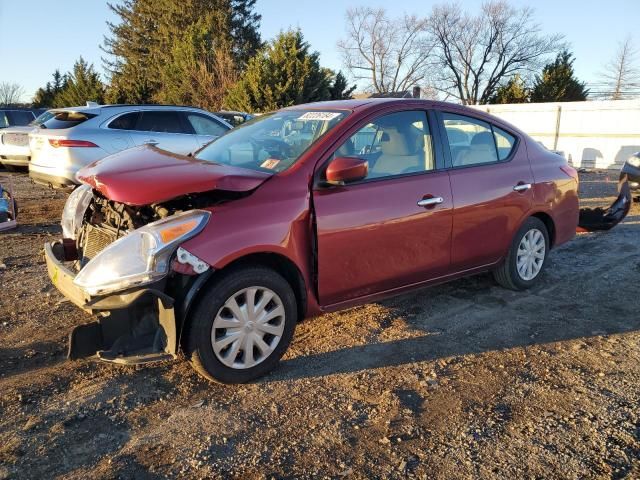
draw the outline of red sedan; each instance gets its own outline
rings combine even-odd
[[[138,147],[106,158],[82,170],[77,177],[85,184],[70,196],[63,215],[64,240],[45,245],[49,275],[56,286],[76,304],[90,312],[104,312],[94,322],[75,328],[71,336],[69,358],[93,356],[117,363],[137,363],[175,358],[180,348],[204,377],[228,383],[247,382],[274,368],[291,341],[296,323],[303,318],[377,300],[402,292],[490,270],[502,286],[519,291],[539,282],[550,249],[573,238],[579,217],[576,171],[560,156],[546,150],[521,131],[499,119],[470,108],[445,103],[414,100],[363,100],[320,103],[296,106],[255,118],[189,156],[174,155],[151,146]]]

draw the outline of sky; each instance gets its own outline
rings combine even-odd
[[[103,0],[0,0],[0,82],[14,82],[21,85],[25,92],[23,100],[28,101],[37,89],[50,80],[52,72],[57,68],[64,72],[70,70],[75,60],[81,55],[104,74],[102,59],[105,55],[100,49],[104,36],[108,34],[107,21],[118,21]],[[579,80],[596,83],[601,72],[614,55],[618,42],[630,34],[636,47],[640,50],[640,34],[637,27],[640,16],[640,0],[609,0],[605,2],[578,0],[509,0],[513,6],[534,6],[536,20],[545,34],[562,33],[575,56],[574,67]],[[282,30],[299,27],[314,50],[321,52],[321,65],[337,70],[344,68],[336,44],[344,33],[344,15],[348,6],[386,7],[392,15],[406,13],[426,16],[433,5],[441,1],[409,0],[392,0],[394,2],[353,0],[257,0],[256,8],[262,16],[261,33],[264,40],[269,40]],[[458,2],[468,11],[477,11],[482,0],[462,0]]]

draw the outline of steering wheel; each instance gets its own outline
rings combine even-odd
[[[263,136],[258,139],[252,138],[250,140],[253,145],[258,149],[266,150],[270,157],[283,160],[291,156],[291,146],[283,140],[267,136]]]

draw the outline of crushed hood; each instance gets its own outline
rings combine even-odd
[[[127,150],[111,155],[80,170],[77,175],[78,180],[90,185],[106,197],[114,201],[137,206],[157,203],[188,194],[218,190],[237,192],[245,192],[255,189],[271,176],[271,174],[204,161],[162,150],[150,145],[146,145]]]

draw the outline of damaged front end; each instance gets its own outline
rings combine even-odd
[[[598,207],[596,208],[581,208],[579,213],[578,232],[584,232],[605,231],[611,229],[624,220],[630,210],[633,201],[630,187],[627,175],[622,175],[618,183],[618,195],[615,201],[607,208]]]
[[[200,233],[209,220],[212,212],[202,209],[226,200],[222,191],[182,197],[168,202],[137,207],[111,201],[85,185],[73,191],[65,207],[62,224],[65,239],[45,245],[45,256],[49,275],[54,285],[72,302],[89,313],[96,314],[96,321],[76,327],[70,334],[68,358],[73,359],[95,356],[102,360],[117,363],[134,364],[176,358],[180,333],[189,302],[211,273],[210,265],[180,247],[182,243]]]

